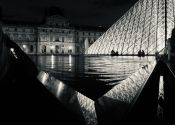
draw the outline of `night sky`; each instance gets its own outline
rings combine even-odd
[[[36,22],[40,22],[42,19],[44,15],[45,11],[46,8],[53,7],[58,7],[62,9],[64,14],[72,23],[77,24],[91,26],[100,26],[109,27],[128,10],[137,0],[0,0],[0,6],[2,9],[2,13],[4,20],[19,21]]]

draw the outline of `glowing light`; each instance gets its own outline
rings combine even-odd
[[[72,57],[73,56],[69,55],[69,67],[73,66],[72,65]],[[70,70],[71,70],[71,69],[70,68]]]
[[[51,67],[53,70],[55,61],[55,56],[53,55],[51,55]]]
[[[18,58],[15,52],[14,48],[10,48],[10,50],[13,54],[16,59],[18,59]]]
[[[49,47],[51,48],[49,49],[52,49],[53,51],[54,47],[53,45]]]
[[[73,47],[71,46],[69,46],[69,50],[72,50]]]
[[[10,51],[13,52],[14,52],[14,48],[10,48]]]
[[[28,47],[25,45],[23,45],[24,50],[26,48]]]

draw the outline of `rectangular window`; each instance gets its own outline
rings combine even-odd
[[[62,37],[62,42],[64,42],[64,37]]]
[[[58,42],[59,42],[59,37],[55,37],[55,41]]]

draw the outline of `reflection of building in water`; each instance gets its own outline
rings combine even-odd
[[[5,33],[9,35],[9,37],[19,45],[26,53],[31,54],[36,54],[34,53],[43,54],[82,54],[102,33],[102,30],[98,28],[79,28],[71,26],[68,20],[58,15],[54,15],[52,16],[48,16],[46,19],[45,24],[35,25],[29,24],[31,25],[4,24],[4,25],[3,29]]]
[[[160,52],[164,49],[165,45],[165,40],[170,37],[172,28],[174,27],[175,6],[175,0],[139,0],[136,4],[129,9],[126,13],[103,34],[86,52],[88,54],[110,54],[111,50],[118,51],[120,55],[121,54],[137,54],[139,50],[144,50],[145,54],[155,54],[156,51]]]
[[[67,81],[71,82],[68,84],[74,84],[74,81],[78,80],[79,81],[82,79],[93,79],[107,83],[113,84],[117,81],[125,79],[136,71],[142,66],[146,64],[153,59],[151,58],[153,57],[145,58],[139,58],[130,56],[128,57],[120,56],[122,57],[113,57],[107,56],[97,57],[77,56],[70,56],[72,55],[66,56],[57,56],[51,55],[53,56],[36,56],[37,59],[35,59],[35,56],[31,56],[32,59],[35,63],[41,70],[49,72],[57,78],[64,81],[69,82]]]
[[[51,72],[56,75],[56,78],[59,78],[61,80],[68,80],[73,81],[73,78],[82,77],[79,75],[83,75],[83,74],[85,71],[85,64],[84,56],[71,56],[73,55],[65,56],[57,56],[51,55],[49,56],[30,56],[39,69],[44,71]]]

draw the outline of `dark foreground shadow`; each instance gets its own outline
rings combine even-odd
[[[123,125],[124,123],[124,116],[128,108],[128,104],[124,102],[117,100],[107,97],[104,96],[102,97],[95,102],[95,106],[98,120],[99,125],[114,125],[118,124],[119,125]]]
[[[0,122],[6,124],[10,123],[17,124],[31,124],[40,123],[38,124],[46,123],[53,124],[53,123],[61,125],[66,125],[70,124],[80,125],[84,124],[84,120],[79,118],[75,113],[69,110],[61,104],[57,98],[50,93],[36,78],[38,72],[35,66],[25,53],[23,53],[21,49],[6,36],[5,34],[1,40],[1,44],[3,44],[3,51],[1,51],[1,57],[9,57],[7,58],[0,58],[3,65],[6,67],[4,73],[3,77],[1,77],[0,82],[0,114],[1,118]]]

